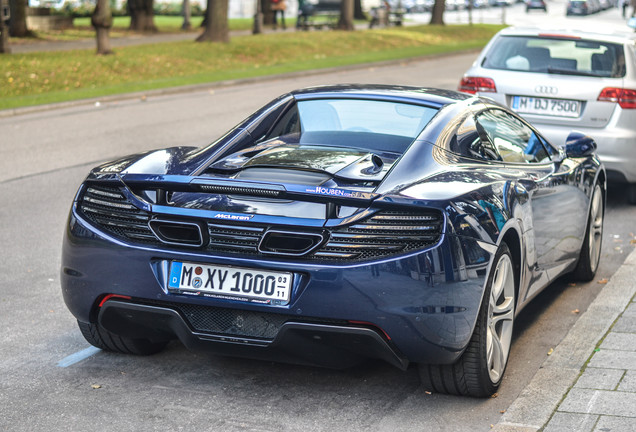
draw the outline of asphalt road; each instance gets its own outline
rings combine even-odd
[[[574,285],[559,280],[523,311],[517,323],[509,367],[498,397],[484,400],[425,394],[414,369],[403,372],[379,362],[370,362],[350,370],[338,371],[221,357],[191,352],[174,342],[164,352],[150,357],[135,357],[98,352],[78,362],[88,346],[62,301],[59,284],[60,249],[66,216],[74,193],[91,166],[108,159],[143,150],[178,145],[204,145],[249,114],[254,109],[283,92],[304,86],[344,82],[409,84],[453,88],[475,55],[469,54],[438,59],[234,86],[174,95],[79,106],[0,119],[0,240],[2,245],[0,289],[0,430],[17,431],[64,430],[331,431],[488,431],[540,367],[551,347],[555,347],[602,287],[597,281],[613,276],[632,244],[636,207],[630,207],[615,189],[610,190],[601,265],[595,282]],[[75,354],[65,366],[59,362]]]

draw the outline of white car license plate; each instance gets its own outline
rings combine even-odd
[[[168,287],[170,291],[186,294],[220,298],[226,298],[243,301],[281,305],[289,303],[292,283],[292,274],[287,272],[278,272],[218,265],[210,265],[173,261],[171,265]]]
[[[576,118],[580,116],[581,103],[580,101],[559,99],[539,98],[522,96],[513,96],[512,103],[512,109],[519,113],[547,115]]]

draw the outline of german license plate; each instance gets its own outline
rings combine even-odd
[[[520,113],[531,114],[549,115],[554,116],[575,118],[580,116],[581,105],[581,101],[559,99],[541,98],[521,96],[514,96],[512,100],[512,109]]]
[[[168,287],[169,291],[185,294],[219,298],[225,298],[242,301],[268,304],[283,305],[289,302],[292,283],[292,274],[287,272],[266,271],[253,269],[219,265],[207,265],[194,263],[173,261],[171,265]]]

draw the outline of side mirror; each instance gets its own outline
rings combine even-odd
[[[580,132],[570,132],[566,141],[564,149],[566,157],[571,158],[577,158],[590,156],[597,150],[597,143],[590,137]]]

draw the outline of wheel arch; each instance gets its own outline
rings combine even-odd
[[[523,258],[521,240],[520,236],[516,229],[512,228],[507,230],[501,239],[500,244],[504,242],[507,244],[512,258],[515,275],[515,301],[516,299],[515,310],[516,310],[519,303],[519,297],[522,278],[521,269],[522,271],[522,260]]]

